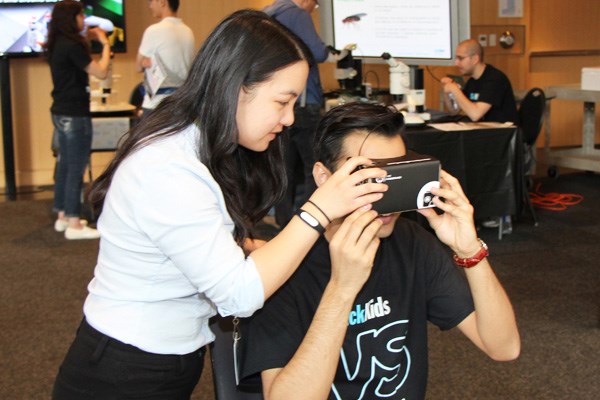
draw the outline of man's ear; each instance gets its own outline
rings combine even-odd
[[[313,177],[317,187],[319,187],[323,185],[329,178],[332,174],[329,170],[324,164],[320,162],[316,162],[313,167]]]

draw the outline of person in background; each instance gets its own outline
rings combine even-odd
[[[332,221],[293,276],[253,317],[242,320],[242,378],[261,372],[264,399],[425,399],[428,363],[427,322],[431,322],[443,330],[458,329],[477,347],[494,360],[514,360],[520,352],[520,340],[513,310],[508,297],[495,275],[487,258],[487,247],[477,236],[473,220],[473,209],[456,179],[442,170],[440,178],[441,188],[432,189],[435,204],[442,212],[439,216],[435,209],[418,210],[427,219],[438,239],[419,225],[395,213],[374,218],[371,214],[358,212]],[[401,134],[404,123],[402,115],[392,108],[366,103],[351,103],[329,110],[319,126],[315,144],[316,162],[313,172],[317,187],[327,184],[348,157],[362,155],[374,159],[396,158],[407,153]],[[441,243],[447,245],[455,254],[455,263]]]
[[[58,139],[57,160],[55,176],[54,201],[54,210],[58,215],[54,225],[55,231],[63,233],[66,239],[96,239],[100,236],[97,230],[89,227],[85,220],[80,219],[83,175],[90,156],[92,140],[92,129],[90,111],[90,103],[89,74],[101,79],[107,78],[111,53],[109,42],[104,31],[98,28],[85,29],[83,7],[79,1],[64,0],[55,4],[48,30],[48,39],[45,45],[53,82],[51,114],[54,127],[54,136]],[[102,44],[101,58],[97,61],[92,59],[88,40],[95,40]]]
[[[296,102],[294,110],[295,114],[295,123],[290,129],[285,148],[286,169],[288,176],[288,187],[284,197],[275,207],[275,218],[278,225],[285,226],[292,217],[295,210],[295,205],[304,203],[315,189],[314,182],[312,178],[312,168],[314,161],[312,149],[314,142],[315,131],[321,116],[321,111],[324,101],[317,62],[321,63],[327,60],[330,54],[330,50],[321,40],[314,26],[311,14],[318,5],[318,0],[277,0],[263,10],[297,35],[310,50],[311,56],[310,69],[305,91]],[[303,194],[301,199],[296,198],[297,186],[303,182]],[[299,163],[302,167],[303,180],[299,181],[296,172],[296,167]]]
[[[120,398],[188,400],[201,374],[206,345],[215,340],[207,321],[218,312],[222,315],[249,316],[290,277],[330,221],[352,212],[370,213],[371,203],[381,198],[388,185],[377,183],[358,184],[366,179],[385,176],[385,171],[375,168],[357,170],[358,166],[371,162],[365,157],[353,157],[325,184],[315,191],[303,208],[278,235],[265,244],[254,240],[255,227],[285,190],[281,134],[294,120],[293,108],[304,87],[308,73],[309,51],[287,30],[260,11],[241,10],[228,17],[217,26],[204,43],[184,84],[130,131],[107,170],[95,181],[89,196],[98,213],[101,236],[98,259],[83,310],[84,318],[55,380],[53,399],[93,399]]]
[[[513,122],[516,126],[518,122],[518,115],[513,90],[510,82],[505,74],[491,65],[484,63],[483,48],[475,39],[469,39],[460,43],[456,50],[455,64],[462,75],[469,78],[463,88],[448,76],[441,79],[445,96],[446,108],[457,113],[461,111],[473,121]],[[452,101],[456,102],[457,107],[452,106]]]
[[[517,126],[519,122],[517,109],[513,91],[510,81],[504,73],[489,64],[485,64],[483,58],[483,49],[477,40],[471,39],[462,42],[457,46],[455,64],[462,75],[469,78],[463,88],[448,76],[441,79],[445,96],[446,109],[453,110],[455,114],[461,111],[473,121],[511,122]],[[497,228],[502,221],[502,234],[508,234],[512,233],[512,220],[510,214],[502,217],[492,217],[482,222],[482,226],[489,228]]]
[[[175,91],[185,80],[192,63],[195,53],[195,44],[193,32],[177,15],[180,0],[148,0],[148,6],[154,18],[160,21],[148,27],[144,32],[136,60],[136,67],[139,72],[144,72],[145,93],[142,105],[142,109],[147,113],[154,109],[163,99]],[[152,91],[150,82],[155,81],[158,87],[155,92]],[[159,76],[165,77],[163,81],[159,81]]]

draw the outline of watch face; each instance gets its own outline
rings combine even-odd
[[[311,215],[304,211],[300,213],[300,217],[309,224],[314,227],[318,226],[319,224],[319,222]]]

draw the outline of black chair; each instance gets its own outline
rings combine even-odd
[[[135,113],[136,119],[140,118],[142,113],[142,105],[144,97],[145,91],[144,87],[143,82],[137,84],[133,89],[130,96],[129,103],[136,107]],[[138,121],[135,120],[132,126]]]
[[[536,148],[535,144],[540,133],[544,118],[546,99],[544,92],[542,89],[536,87],[529,90],[521,102],[518,112],[523,143],[523,175],[522,183],[523,199],[529,209],[535,225],[537,226],[538,222],[529,194],[529,190],[533,185],[533,176],[535,172],[536,160]]]
[[[213,372],[213,381],[216,400],[263,400],[262,393],[255,388],[246,390],[236,386],[235,374],[233,358],[233,317],[216,317],[211,318],[210,327],[215,336],[215,340],[210,346],[210,352],[211,364]]]

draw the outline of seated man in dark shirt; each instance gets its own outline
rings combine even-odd
[[[487,247],[478,239],[473,220],[473,209],[456,179],[442,170],[439,189],[432,189],[435,205],[445,213],[438,215],[434,209],[419,210],[427,219],[439,239],[414,222],[400,217],[399,213],[383,216],[364,208],[329,224],[323,235],[288,282],[266,302],[264,308],[242,324],[242,378],[261,373],[265,399],[363,399],[394,398],[421,399],[425,397],[428,363],[427,340],[427,321],[444,330],[457,328],[488,356],[496,360],[513,360],[520,353],[520,340],[511,303],[487,261]],[[361,155],[374,159],[398,157],[407,153],[401,134],[404,123],[402,115],[395,110],[372,104],[352,103],[332,109],[323,119],[317,132],[315,147],[317,161],[312,171],[317,185],[323,184],[348,157]],[[446,244],[456,254],[454,263],[442,243]],[[468,265],[464,274],[456,264]]]
[[[469,78],[463,89],[452,78],[446,77],[441,79],[445,96],[446,109],[457,114],[460,110],[473,121],[513,122],[518,125],[518,115],[511,83],[504,73],[490,65],[483,62],[483,49],[476,40],[470,39],[462,42],[457,46],[455,64],[462,75]]]

